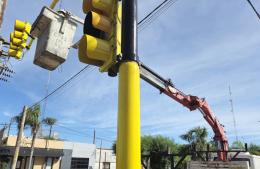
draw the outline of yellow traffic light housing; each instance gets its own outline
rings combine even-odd
[[[19,20],[15,20],[14,30],[17,31],[21,31],[19,32],[30,34],[31,26],[28,22],[24,22]]]
[[[13,31],[10,35],[10,47],[8,51],[8,55],[17,59],[22,59],[23,49],[27,47],[26,46],[27,40],[30,34],[31,26],[28,22],[24,22],[19,20],[16,20],[14,26],[14,33]]]
[[[11,47],[8,51],[8,55],[12,57],[15,57],[17,59],[21,59],[22,57],[23,51],[20,49],[11,49]]]
[[[83,11],[87,14],[85,19],[84,28],[84,34],[80,41],[79,46],[78,55],[81,62],[93,65],[100,67],[100,71],[104,72],[108,71],[111,67],[117,63],[117,59],[121,52],[121,8],[118,0],[83,0]]]

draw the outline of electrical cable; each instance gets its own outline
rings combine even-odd
[[[65,91],[66,89],[66,93],[67,92],[72,89],[78,85],[80,84],[76,82],[78,82],[82,80],[83,79],[85,78],[83,77],[79,78],[79,74],[76,78],[75,76],[75,79],[62,88],[55,93],[55,95],[52,95],[52,102],[50,103],[53,103],[60,100],[54,99],[58,97],[59,97],[65,93],[64,89]],[[94,67],[91,67],[87,70],[89,74],[90,73],[94,70]],[[46,106],[45,110],[46,109],[45,111],[49,112],[47,111],[49,110]]]
[[[157,13],[158,13],[158,10],[162,10],[167,4],[171,5],[179,0],[172,1],[174,0],[166,0],[164,1],[160,4],[145,17],[139,22],[138,21],[138,26],[141,25],[140,28],[143,26],[141,24],[146,22],[147,19],[150,20],[151,20],[153,16]],[[43,98],[31,106],[32,107],[40,103],[45,100],[49,97],[51,96],[59,90],[63,88],[65,86],[71,81],[74,79],[90,66],[91,65],[88,65],[86,66],[77,73],[70,78],[60,86],[47,95]],[[165,9],[167,9],[171,6],[169,6]],[[161,14],[160,12],[159,16]],[[156,19],[158,17],[157,15]],[[150,23],[152,21],[148,22]]]
[[[39,104],[46,99],[51,96],[59,90],[66,86],[66,85],[78,76],[84,71],[91,66],[89,65],[86,66],[77,73],[71,77],[61,85],[54,90],[43,98],[37,102],[35,103],[31,106],[30,107],[30,108],[38,104]]]
[[[138,25],[141,24],[149,17],[157,10],[162,6],[168,1],[170,0],[166,0],[164,1],[160,4],[152,11],[140,21],[139,20]]]
[[[179,0],[172,1],[174,0],[165,0],[160,4],[152,11],[145,17],[139,22],[138,23],[138,28],[143,30],[142,26],[144,26],[146,22],[147,24],[148,22],[148,26],[152,21],[155,21],[151,19],[160,11],[168,4],[171,4],[165,9],[167,9],[174,3]],[[61,85],[54,90],[43,98],[35,103],[31,106],[28,108],[30,108],[38,104],[39,104],[48,98],[53,95],[58,91],[60,90],[68,84],[74,79],[86,70],[91,65],[87,65],[77,73],[71,77]],[[97,139],[101,139],[106,141],[110,141],[105,139],[96,137]],[[157,17],[162,14],[162,12],[158,14],[160,15],[155,16]],[[149,22],[145,21],[148,20]],[[164,9],[163,13],[165,11]]]
[[[138,31],[142,31],[143,30],[159,17],[160,15],[169,9],[172,5],[178,1],[179,0],[166,0],[164,1],[160,4],[152,11],[145,17],[139,22],[138,23]]]
[[[81,132],[77,130],[64,126],[63,125],[55,124],[56,126],[61,127],[63,128],[71,131],[82,135],[85,136],[87,136],[87,134],[83,132]],[[109,142],[113,142],[111,143],[115,142],[101,137],[96,137],[96,139],[103,140]]]
[[[259,20],[260,18],[260,14],[259,14],[250,0],[247,0],[247,1],[254,11],[258,18]]]

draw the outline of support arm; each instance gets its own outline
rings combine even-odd
[[[186,107],[191,111],[195,110],[199,110],[202,114],[205,120],[206,120],[213,130],[215,134],[214,139],[217,143],[219,152],[218,153],[218,160],[225,161],[227,160],[227,156],[226,153],[228,150],[228,142],[224,129],[223,125],[220,124],[210,107],[204,98],[200,98],[196,96],[188,95],[185,94],[179,90],[174,86],[170,80],[167,80],[162,77],[143,64],[141,62],[140,65],[140,73],[141,78],[156,88],[160,90],[160,92],[165,94],[184,106],[185,107]]]

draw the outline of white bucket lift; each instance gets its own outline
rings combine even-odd
[[[45,69],[54,70],[61,64],[66,60],[69,50],[72,45],[73,38],[76,30],[77,26],[76,22],[63,12],[59,13],[54,11],[47,7],[44,7],[41,12],[32,26],[31,35],[36,38],[38,38],[35,55],[34,60],[34,64],[35,64]]]

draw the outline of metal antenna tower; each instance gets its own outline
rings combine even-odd
[[[238,136],[237,127],[235,115],[234,110],[233,102],[232,95],[231,87],[229,84],[229,90],[230,98],[229,102],[230,100],[231,110],[233,118],[233,122],[235,133],[236,138],[236,142],[238,142]]]

